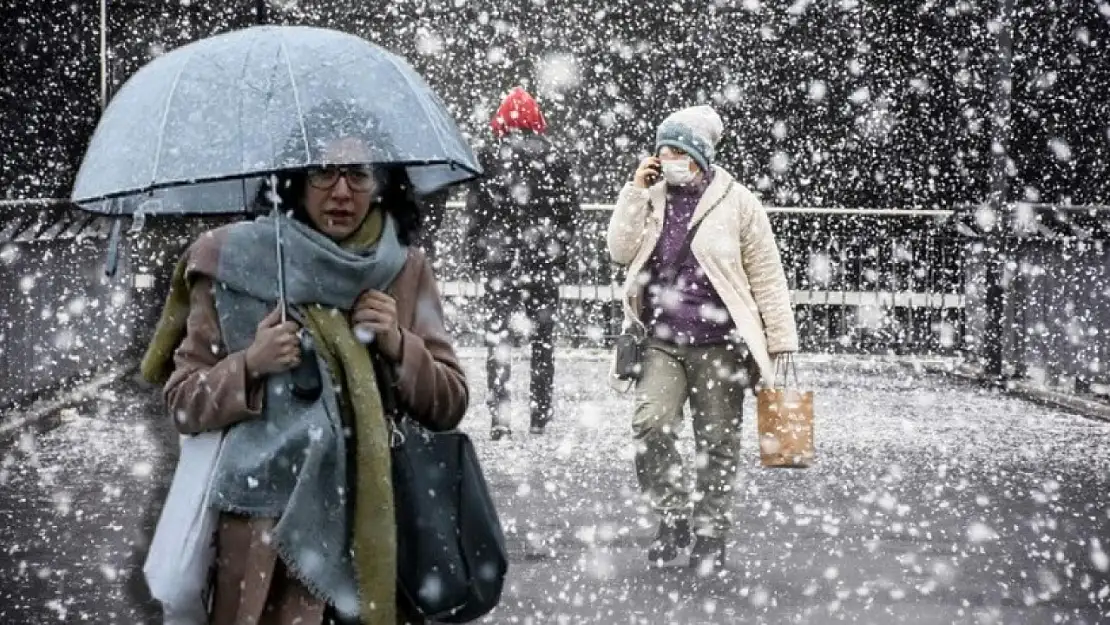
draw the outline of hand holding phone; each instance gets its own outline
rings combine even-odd
[[[639,187],[643,188],[647,188],[658,182],[661,176],[661,163],[659,158],[655,156],[649,156],[642,161],[634,176],[634,184]]]

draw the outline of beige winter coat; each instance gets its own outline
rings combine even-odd
[[[732,320],[760,368],[764,380],[770,380],[772,373],[772,354],[798,351],[798,339],[789,290],[776,243],[766,211],[756,196],[739,182],[734,183],[727,198],[710,213],[705,214],[724,193],[734,176],[714,165],[715,174],[694,212],[692,224],[706,217],[691,244],[692,253],[723,301]],[[661,182],[647,190],[629,183],[621,191],[611,218],[607,235],[608,248],[613,261],[629,268],[622,294],[625,327],[640,323],[643,285],[640,275],[660,236],[666,207],[666,186]]]

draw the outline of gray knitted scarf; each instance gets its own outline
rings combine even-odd
[[[310,403],[292,396],[288,372],[267,378],[262,418],[239,422],[228,430],[213,481],[212,502],[217,509],[254,517],[278,518],[271,543],[288,568],[314,594],[328,601],[345,617],[359,616],[358,588],[351,556],[351,516],[348,451],[336,390],[322,358],[319,363],[324,389],[319,399]],[[322,234],[300,222],[280,216],[286,268],[286,297],[291,307],[317,304],[349,311],[360,293],[368,289],[386,290],[406,262],[407,250],[398,240],[394,221],[387,215],[378,244],[361,254],[345,250]],[[221,248],[217,271],[215,301],[223,338],[230,353],[250,346],[258,323],[275,307],[278,297],[273,217],[233,225]]]

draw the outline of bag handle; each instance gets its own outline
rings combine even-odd
[[[392,367],[384,358],[377,347],[373,345],[368,345],[367,349],[373,366],[384,414],[394,420],[399,420],[404,417],[397,391],[397,378]]]
[[[791,388],[790,383],[790,373],[793,372],[794,384],[794,388],[800,388],[800,383],[797,371],[796,363],[793,353],[786,352],[775,359],[773,373],[771,381],[771,389],[777,389],[788,390]],[[782,373],[783,386],[778,386],[780,369]]]
[[[390,448],[397,448],[405,442],[405,435],[399,424],[408,417],[401,408],[401,404],[397,391],[397,377],[392,366],[387,362],[376,346],[371,344],[366,346],[374,371],[384,416],[389,430],[390,442]]]

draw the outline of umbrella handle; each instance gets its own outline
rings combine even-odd
[[[278,292],[278,304],[280,308],[281,320],[282,325],[287,322],[287,306],[283,246],[281,235],[280,215],[275,207],[274,215],[275,219],[275,244],[277,268]]]
[[[272,207],[272,216],[274,220],[278,289],[278,304],[280,308],[281,324],[287,323],[286,279],[285,279],[283,245],[281,233],[281,224],[279,202],[277,194],[277,177],[271,173],[270,180]]]

